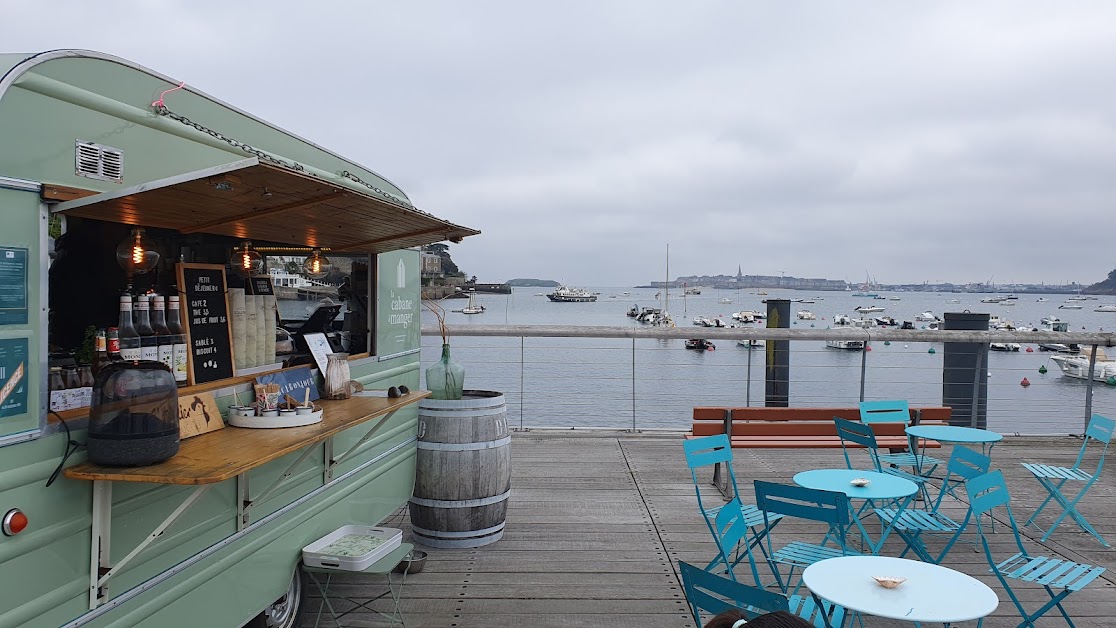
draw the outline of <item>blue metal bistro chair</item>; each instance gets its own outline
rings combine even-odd
[[[1094,413],[1087,427],[1084,440],[1076,460],[1072,467],[1064,467],[1032,463],[1023,463],[1024,467],[1032,473],[1049,494],[1027,521],[1025,525],[1032,525],[1042,511],[1053,498],[1064,509],[1041,538],[1044,543],[1068,514],[1081,528],[1095,537],[1105,547],[1111,546],[1083,516],[1077,508],[1078,503],[1101,475],[1104,459],[1113,436],[1116,421]],[[1095,471],[1091,473],[1080,468],[1091,439],[1101,444],[1101,451]],[[1082,483],[1079,491],[1070,499],[1060,491],[1067,482]]]
[[[755,480],[757,505],[767,521],[776,516],[787,516],[824,523],[828,526],[828,531],[820,544],[813,544],[795,540],[775,551],[769,527],[764,539],[767,549],[765,553],[781,590],[787,593],[795,568],[803,568],[825,559],[850,555],[860,555],[857,551],[849,547],[846,540],[851,524],[851,512],[848,497],[843,493],[792,486]],[[785,565],[789,567],[785,583],[779,571],[779,565]],[[837,543],[837,548],[826,545],[831,540]]]
[[[877,423],[900,423],[906,426],[910,423],[909,403],[905,400],[860,401],[859,406],[861,423],[869,425]],[[879,459],[882,464],[903,467],[911,467],[917,470],[919,475],[930,476],[942,461],[936,458],[919,453],[912,439],[909,452],[879,454]]]
[[[966,528],[972,516],[971,510],[967,511],[963,520],[959,523],[940,511],[942,502],[946,494],[950,492],[949,485],[950,478],[957,477],[963,482],[989,472],[990,460],[987,456],[965,447],[955,447],[947,466],[946,478],[936,499],[928,511],[905,509],[899,514],[896,521],[897,508],[876,508],[875,512],[885,524],[890,524],[894,519],[894,529],[907,544],[907,547],[899,557],[905,556],[908,551],[914,551],[922,561],[936,564],[940,564]],[[921,538],[923,533],[933,533],[950,535],[944,547],[937,556],[931,554]]]
[[[684,440],[683,445],[687,464],[691,472],[699,509],[718,545],[719,554],[707,565],[706,570],[711,570],[719,563],[723,563],[729,576],[735,579],[732,568],[748,556],[747,549],[759,545],[761,552],[767,552],[759,542],[781,517],[772,515],[766,522],[762,512],[755,505],[746,505],[739,501],[739,493],[732,465],[732,455],[729,437],[725,433],[706,437]],[[725,504],[706,505],[701,494],[701,483],[698,477],[699,470],[721,464],[725,465],[732,494],[738,497]],[[717,520],[720,512],[734,502],[732,513],[723,520]],[[725,535],[735,535],[735,539],[726,546]],[[758,585],[762,586],[753,563],[752,569]],[[745,543],[744,552],[737,546],[738,542]]]
[[[1022,543],[1017,524],[1010,509],[1010,497],[1002,472],[997,470],[971,479],[965,484],[977,533],[992,571],[1003,586],[1024,620],[1018,626],[1036,626],[1035,621],[1056,606],[1069,626],[1073,628],[1074,624],[1061,602],[1071,594],[1082,589],[1107,570],[1103,567],[1076,563],[1059,558],[1028,555]],[[996,562],[981,522],[981,516],[1000,506],[1004,508],[1009,523],[1019,552],[1003,561]],[[1029,614],[1008,581],[1039,584],[1046,590],[1050,600],[1036,611]]]
[[[750,586],[706,571],[679,560],[679,567],[685,595],[697,626],[703,625],[701,611],[714,615],[734,608],[740,610],[747,620],[751,620],[764,613],[783,611],[793,613],[820,628],[830,628],[843,625],[845,610],[839,606],[829,604],[821,610],[811,596],[788,598],[781,594]]]
[[[846,463],[848,469],[857,469],[853,465],[849,452],[853,445],[863,448],[867,452],[872,468],[868,469],[906,479],[916,484],[925,504],[930,504],[930,499],[926,484],[927,478],[921,475],[910,473],[892,466],[886,466],[881,462],[882,458],[873,430],[869,424],[851,421],[838,417],[834,417],[837,435],[841,439],[842,449]]]

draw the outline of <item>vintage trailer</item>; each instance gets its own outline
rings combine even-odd
[[[336,429],[270,446],[268,431],[229,427],[182,442],[182,451],[168,463],[132,469],[107,469],[85,462],[87,410],[48,411],[48,365],[56,356],[80,345],[85,326],[111,327],[125,279],[114,258],[117,242],[141,225],[164,256],[144,287],[173,291],[175,262],[224,264],[242,240],[279,254],[306,254],[307,247],[320,247],[349,269],[342,285],[347,314],[338,330],[348,342],[352,375],[367,388],[419,387],[419,245],[478,234],[414,208],[402,190],[376,173],[196,90],[131,62],[94,52],[66,50],[32,54],[0,54],[0,455],[0,512],[15,529],[0,538],[0,626],[294,626],[301,596],[300,548],[345,524],[377,525],[407,502],[414,483],[417,411],[409,399],[366,399],[325,402]],[[222,410],[251,388],[251,374],[215,379],[183,388],[182,394],[212,392]],[[220,465],[205,456],[236,433],[240,449]]]

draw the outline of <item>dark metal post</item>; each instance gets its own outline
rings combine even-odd
[[[987,421],[987,362],[985,357],[989,344],[977,342],[946,342],[943,348],[943,382],[942,405],[952,407],[950,423],[957,426],[969,426],[984,429]],[[943,330],[988,331],[989,314],[965,312],[961,313],[945,313]]]
[[[752,356],[753,347],[749,339],[748,350],[747,378],[746,399],[746,407],[750,407],[752,372],[752,362],[753,354]]]
[[[770,407],[789,407],[789,340],[769,340],[766,344],[766,373],[765,406]],[[790,309],[790,301],[785,299],[768,299],[767,304],[767,329],[789,329],[791,324]]]

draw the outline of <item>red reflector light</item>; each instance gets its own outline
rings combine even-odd
[[[11,509],[5,515],[3,519],[3,534],[10,536],[14,535],[25,529],[29,522],[27,516],[21,511],[17,509]]]

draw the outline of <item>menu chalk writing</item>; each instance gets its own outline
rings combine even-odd
[[[189,383],[195,384],[233,377],[233,357],[226,283],[223,265],[180,263],[176,265],[178,284],[182,293],[182,317],[187,336]]]
[[[257,277],[252,277],[246,280],[244,285],[246,294],[255,295],[275,295],[272,281],[270,277],[262,276]]]

